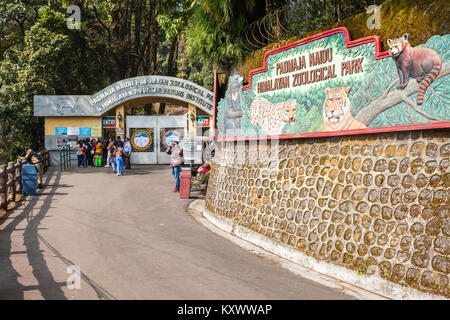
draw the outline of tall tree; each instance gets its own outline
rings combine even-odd
[[[194,3],[195,8],[186,33],[186,39],[189,52],[204,61],[208,61],[218,65],[229,66],[237,59],[241,58],[247,51],[244,44],[245,40],[242,31],[245,27],[263,17],[267,14],[269,10],[273,10],[287,3],[285,0],[269,1],[245,0],[195,0]]]
[[[12,158],[22,151],[24,146],[31,145],[35,148],[43,148],[43,120],[33,116],[33,96],[41,94],[53,94],[63,91],[67,84],[63,75],[66,73],[64,62],[70,55],[70,44],[67,36],[49,31],[38,23],[25,32],[24,44],[8,51],[0,66],[0,119],[2,119],[1,134],[3,142],[1,150]]]

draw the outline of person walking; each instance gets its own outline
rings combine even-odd
[[[77,163],[79,168],[81,168],[82,165],[85,169],[85,155],[87,150],[86,149],[85,145],[84,145],[82,140],[80,140],[74,149],[75,149],[77,157]]]
[[[131,143],[129,139],[130,138],[125,137],[124,149],[125,155],[125,168],[127,169],[131,169],[131,158],[132,148]]]
[[[43,162],[39,155],[32,149],[26,145],[25,150],[25,156],[23,157],[19,156],[18,159],[23,160],[28,163],[34,164],[38,173],[37,178],[38,189],[43,187],[42,183],[43,175]]]
[[[112,138],[110,136],[109,138],[109,142],[107,148],[107,159],[105,167],[110,167],[110,163],[112,154],[112,149],[114,145],[114,142]]]
[[[183,149],[179,147],[179,143],[178,141],[174,141],[171,145],[171,146],[167,148],[166,153],[171,155],[171,158],[170,165],[172,169],[172,173],[174,177],[176,182],[175,187],[176,188],[171,191],[175,192],[179,192],[180,190],[180,168],[183,161]]]
[[[124,159],[125,154],[124,153],[124,149],[123,147],[124,145],[122,141],[118,141],[117,143],[116,141],[115,153],[114,157],[115,156],[117,172],[117,176],[119,176],[123,175]]]

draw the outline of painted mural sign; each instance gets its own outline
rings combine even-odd
[[[450,68],[449,35],[431,37],[426,44],[413,47],[409,43],[407,33],[396,39],[388,39],[389,51],[381,52],[380,38],[376,36],[351,41],[346,28],[337,28],[284,46],[268,52],[265,56],[262,68],[250,72],[248,85],[242,86],[243,78],[237,74],[231,76],[225,98],[219,101],[216,112],[219,139],[293,138],[298,137],[329,136],[351,134],[450,127]]]

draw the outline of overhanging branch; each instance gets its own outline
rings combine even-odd
[[[404,96],[403,99],[403,100],[408,106],[421,115],[430,120],[435,121],[442,122],[440,121],[445,121],[445,120],[439,117],[430,115],[425,112],[418,107],[409,97]]]
[[[395,106],[404,101],[404,97],[408,97],[416,93],[418,89],[419,85],[414,79],[410,79],[408,86],[403,90],[396,90],[389,92],[393,85],[391,84],[385,94],[362,109],[358,113],[355,117],[357,119],[363,123],[367,126],[380,114],[385,111]],[[448,62],[442,65],[442,67],[439,75],[436,80],[440,78],[444,77],[450,74],[450,63]],[[397,78],[394,82],[394,85],[398,80]],[[443,121],[441,120],[432,120],[435,121]],[[440,119],[442,118],[436,117]]]

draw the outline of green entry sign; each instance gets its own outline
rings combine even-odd
[[[102,127],[105,128],[115,128],[116,126],[116,117],[112,116],[102,117]]]

